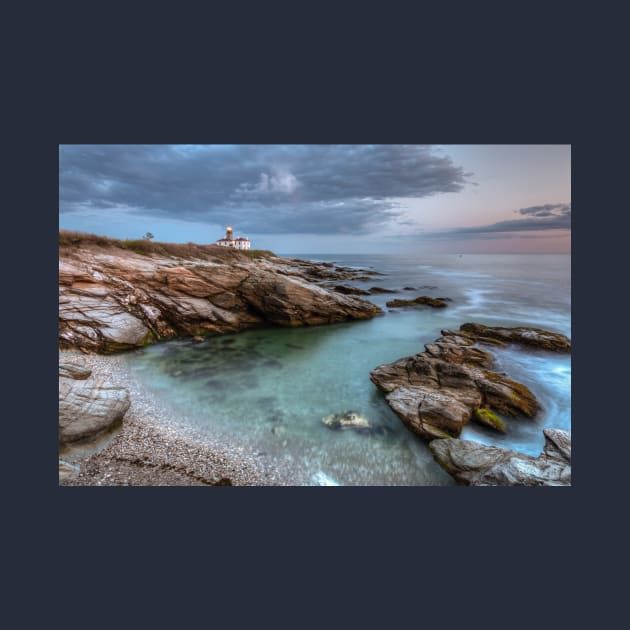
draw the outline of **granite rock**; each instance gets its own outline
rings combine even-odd
[[[537,458],[514,451],[485,445],[472,441],[448,439],[435,439],[429,445],[437,462],[462,485],[485,486],[571,486],[571,432],[557,429],[544,429],[545,441],[544,450]]]

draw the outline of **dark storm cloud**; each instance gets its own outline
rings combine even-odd
[[[526,215],[523,219],[506,220],[487,225],[455,228],[447,230],[426,233],[418,232],[405,236],[435,239],[448,239],[472,237],[477,238],[524,238],[521,232],[539,232],[551,230],[571,230],[571,203],[547,204],[540,206],[534,206],[514,211],[519,214]]]
[[[568,216],[571,212],[571,204],[546,204],[539,206],[531,206],[514,211],[518,214],[539,217],[562,216]]]
[[[400,209],[393,199],[399,197],[425,197],[438,193],[460,191],[470,176],[447,157],[435,154],[431,147],[412,145],[324,145],[202,146],[114,145],[96,146],[69,145],[60,147],[60,212],[123,212],[221,224],[235,223],[240,231],[254,233],[363,233],[399,215]]]
[[[571,218],[570,213],[558,215],[538,215],[530,218],[500,221],[491,225],[460,228],[453,231],[459,234],[473,234],[505,232],[541,231],[563,229],[567,230],[571,228]]]

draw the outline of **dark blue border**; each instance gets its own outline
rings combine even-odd
[[[291,6],[280,21],[263,22],[271,9],[265,4],[227,16],[213,5],[186,10],[88,8],[77,4],[72,11],[51,5],[26,15],[9,14],[11,59],[8,121],[16,144],[10,159],[5,215],[10,230],[3,238],[7,281],[5,338],[13,352],[4,423],[18,433],[4,442],[12,474],[4,478],[11,499],[4,517],[14,524],[5,538],[15,556],[13,579],[24,619],[44,608],[58,620],[82,619],[88,625],[135,623],[165,625],[264,623],[371,625],[434,624],[447,627],[483,620],[487,626],[522,627],[568,620],[579,607],[581,564],[594,538],[605,539],[606,512],[597,511],[615,478],[602,434],[602,402],[604,368],[592,369],[604,328],[598,320],[592,293],[613,299],[602,229],[616,204],[597,181],[604,165],[614,173],[614,158],[602,153],[600,124],[607,119],[600,100],[606,83],[592,82],[594,69],[613,80],[615,59],[581,54],[573,37],[578,10],[533,12],[532,3],[511,9],[504,2],[488,15],[476,3],[438,15],[427,9],[396,15],[358,5],[350,13],[332,5]],[[362,488],[337,490],[290,488],[58,488],[56,463],[57,361],[57,201],[58,143],[148,143],[146,142],[315,143],[560,143],[573,145],[573,208],[574,486],[568,489]],[[589,516],[599,516],[590,532],[583,527]]]

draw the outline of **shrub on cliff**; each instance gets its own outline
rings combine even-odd
[[[172,243],[156,242],[146,239],[128,239],[122,240],[93,234],[63,230],[59,230],[59,247],[83,247],[91,245],[102,247],[119,248],[129,250],[139,254],[149,256],[153,254],[164,256],[172,256],[187,259],[219,259],[223,261],[237,261],[244,256],[251,258],[276,257],[273,252],[266,250],[238,250],[218,246],[213,244],[179,243]]]

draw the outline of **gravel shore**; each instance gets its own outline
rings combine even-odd
[[[131,376],[122,355],[87,355],[72,351],[61,351],[60,360],[92,368],[94,376],[103,376],[112,384],[127,388],[132,403],[124,417],[122,427],[115,435],[96,445],[65,450],[60,453],[59,472],[59,484],[65,486],[110,486],[241,485],[247,486],[270,485],[299,485],[300,481],[258,457],[254,451],[240,445],[230,444],[194,429],[170,410],[164,407]]]

